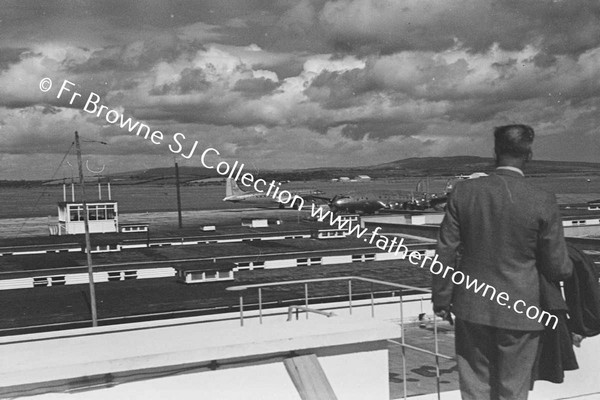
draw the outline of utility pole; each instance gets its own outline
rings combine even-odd
[[[181,201],[180,190],[179,173],[178,164],[176,160],[175,163],[176,183],[177,203],[178,217],[179,229],[183,228],[182,227],[182,220]]]
[[[81,193],[83,206],[84,221],[85,241],[88,271],[90,295],[90,303],[92,318],[92,326],[95,327],[98,325],[97,318],[97,314],[96,299],[94,283],[92,262],[91,253],[91,245],[89,227],[89,221],[87,204],[85,194],[85,187],[82,163],[81,149],[80,145],[78,132],[75,130],[75,142],[77,155]]]

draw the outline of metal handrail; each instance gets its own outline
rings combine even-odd
[[[319,278],[308,279],[261,283],[259,284],[243,285],[227,287],[226,290],[231,291],[241,291],[254,288],[258,288],[274,286],[281,286],[294,284],[319,282],[343,280],[357,280],[403,289],[423,292],[424,293],[431,293],[431,289],[422,288],[374,279],[357,276],[343,276],[339,277]]]
[[[358,276],[344,276],[340,277],[318,278],[309,279],[284,281],[226,287],[226,291],[243,292],[249,289],[258,289],[258,307],[260,324],[262,324],[262,289],[268,287],[304,284],[305,299],[304,306],[297,306],[297,308],[306,310],[306,318],[308,319],[310,309],[308,306],[308,284],[312,283],[338,281],[348,281],[348,306],[350,314],[352,314],[352,280],[366,282],[371,284],[371,314],[374,318],[374,307],[373,284],[377,284],[399,289],[401,342],[390,341],[402,347],[403,382],[404,399],[407,399],[406,358],[405,352],[406,348],[419,351],[423,353],[435,356],[437,388],[437,394],[438,400],[441,398],[440,385],[440,370],[439,361],[440,357],[447,359],[454,359],[439,352],[438,341],[437,316],[433,316],[435,352],[406,344],[405,341],[405,336],[403,308],[403,291],[407,290],[425,293],[431,293],[430,289],[422,288]],[[244,306],[243,295],[241,292],[239,297],[240,319],[240,325],[244,326]],[[288,313],[292,312],[291,306]]]

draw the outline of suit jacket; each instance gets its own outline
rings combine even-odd
[[[543,268],[544,275],[553,281],[562,280],[571,274],[572,266],[567,254],[561,219],[555,197],[526,183],[522,176],[514,171],[499,169],[489,176],[458,182],[450,195],[445,216],[440,228],[437,247],[438,261],[458,269],[468,276],[471,282],[478,280],[476,285],[487,284],[476,294],[473,286],[468,290],[465,283],[455,286],[450,279],[452,274],[433,275],[432,292],[434,307],[451,307],[457,317],[470,322],[507,329],[532,331],[544,329],[540,322],[528,318],[524,312],[531,306],[540,307],[539,280],[536,262]],[[496,297],[501,292],[508,293],[509,299]],[[458,247],[460,247],[460,264],[456,264]],[[519,310],[514,307],[517,300],[525,301],[519,305]],[[504,305],[497,304],[499,299]]]

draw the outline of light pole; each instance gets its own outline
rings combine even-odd
[[[180,189],[179,170],[177,161],[175,161],[176,184],[177,205],[178,215],[178,221],[179,229],[182,229],[182,219],[181,200]]]
[[[84,219],[85,242],[89,282],[90,296],[90,305],[92,317],[92,326],[95,327],[98,325],[97,318],[97,311],[95,289],[94,283],[92,262],[91,253],[91,245],[89,227],[89,223],[88,210],[85,195],[85,188],[82,161],[81,150],[78,132],[75,130],[75,142],[78,162],[79,176],[82,200]]]

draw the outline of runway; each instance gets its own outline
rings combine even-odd
[[[237,209],[218,209],[187,211],[182,211],[183,226],[187,228],[194,227],[199,229],[202,225],[213,225],[217,223],[221,226],[239,226],[241,217],[282,219],[289,221],[297,221],[310,215],[307,208],[301,211],[290,209],[268,208],[239,208]],[[47,217],[15,218],[0,219],[0,238],[9,238],[33,236],[49,236],[49,225],[57,225],[57,216]],[[176,211],[161,211],[159,212],[127,213],[119,215],[119,224],[143,223],[150,224],[153,231],[172,231],[178,229],[178,215]]]

